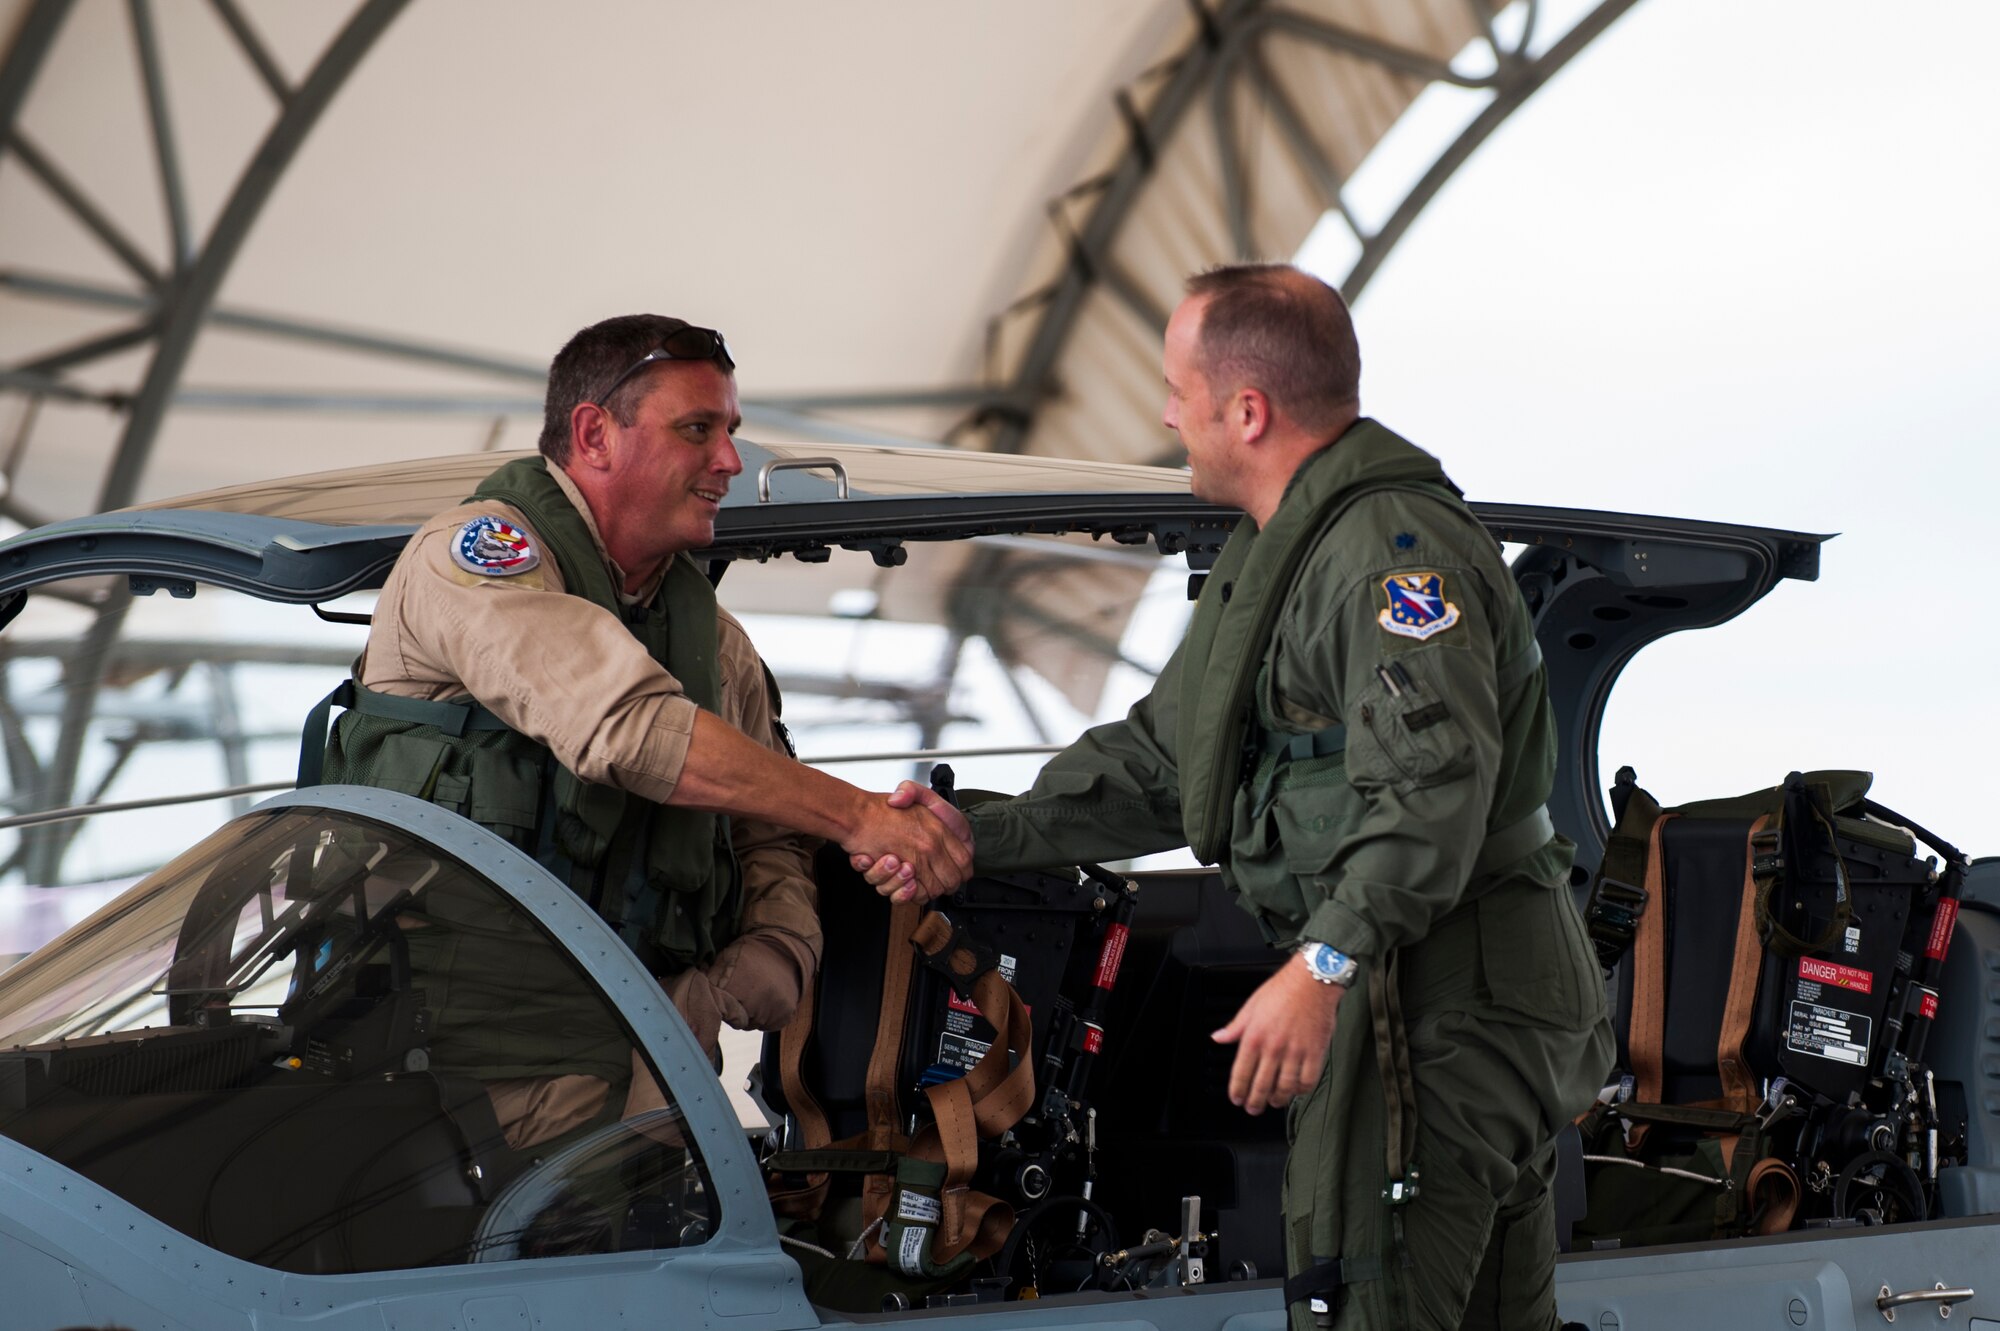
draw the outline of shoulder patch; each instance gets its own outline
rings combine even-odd
[[[450,557],[458,567],[470,573],[486,576],[511,576],[526,573],[538,567],[542,556],[525,531],[496,516],[482,515],[463,524],[450,540]]]
[[[1445,599],[1442,574],[1432,571],[1392,574],[1381,581],[1388,605],[1378,615],[1379,625],[1388,633],[1422,641],[1447,630],[1459,622],[1461,617],[1459,607]]]

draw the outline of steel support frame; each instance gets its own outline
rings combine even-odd
[[[132,503],[164,416],[220,286],[279,180],[332,100],[407,0],[362,0],[308,75],[295,88],[287,87],[240,13],[226,2],[216,7],[252,65],[279,99],[279,114],[231,191],[210,233],[198,249],[192,237],[151,0],[127,0],[172,253],[172,276],[162,279],[123,233],[31,143],[23,153],[17,122],[31,86],[70,11],[70,0],[37,0],[22,21],[0,70],[0,144],[9,145],[65,207],[153,292],[138,323],[13,368],[29,381],[148,341],[155,343],[145,379],[130,401],[125,426],[98,494],[100,511]],[[104,603],[65,675],[63,715],[54,753],[44,767],[38,802],[53,807],[71,799],[103,672],[130,602],[123,592]],[[31,881],[56,882],[70,828],[26,833],[24,864]]]
[[[1102,284],[1132,310],[1135,302],[1117,281],[1116,242],[1161,151],[1205,98],[1227,189],[1224,206],[1240,257],[1254,256],[1247,180],[1234,130],[1232,101],[1239,78],[1262,90],[1286,146],[1361,242],[1361,255],[1338,286],[1352,304],[1426,205],[1493,130],[1637,0],[1605,0],[1542,54],[1529,57],[1539,6],[1527,0],[1520,39],[1512,47],[1499,41],[1482,0],[1466,0],[1493,55],[1493,73],[1470,76],[1437,59],[1262,0],[1223,0],[1211,7],[1192,0],[1201,20],[1193,42],[1165,65],[1166,79],[1142,112],[1131,88],[1117,94],[1130,128],[1130,141],[1121,159],[1101,177],[1069,193],[1094,195],[1094,203],[1080,226],[1058,219],[1070,257],[1053,283],[995,316],[987,341],[994,344],[1001,322],[1034,312],[1039,318],[1014,371],[994,393],[1014,408],[991,438],[995,451],[1019,452],[1031,434],[1037,408],[1053,389],[1054,369],[1092,291]],[[1378,231],[1368,234],[1359,225],[1345,197],[1345,183],[1324,147],[1312,138],[1287,89],[1272,76],[1259,44],[1276,39],[1309,42],[1405,75],[1493,93],[1491,102],[1438,157]],[[1133,309],[1142,322],[1157,328],[1165,322],[1151,310]]]

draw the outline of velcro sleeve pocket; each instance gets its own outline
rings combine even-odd
[[[1433,648],[1395,653],[1374,673],[1348,709],[1347,771],[1356,784],[1381,784],[1401,791],[1425,787],[1462,777],[1473,769],[1473,745],[1452,701],[1440,686],[1441,672]],[[1396,670],[1394,688],[1381,674]]]

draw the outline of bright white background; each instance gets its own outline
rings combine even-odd
[[[1431,206],[1358,303],[1365,409],[1441,457],[1472,498],[1623,510],[1829,532],[1818,583],[1788,582],[1730,626],[1663,639],[1638,657],[1615,691],[1600,750],[1606,774],[1625,762],[1666,802],[1766,787],[1795,767],[1848,766],[1876,771],[1875,795],[1976,855],[2000,853],[1991,772],[2000,711],[1992,681],[2000,566],[1988,525],[2000,469],[1994,453],[2000,408],[1999,87],[2000,6],[1973,0],[1924,0],[1890,7],[1850,1],[1643,0],[1492,137]],[[1428,99],[1404,128],[1415,139],[1426,115],[1448,125],[1466,113],[1451,96]]]

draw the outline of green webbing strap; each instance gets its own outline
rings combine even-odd
[[[1585,914],[1586,930],[1607,978],[1630,947],[1648,903],[1644,886],[1652,828],[1661,815],[1661,808],[1648,792],[1636,786],[1636,775],[1628,766],[1617,771],[1612,798],[1618,821],[1608,839]]]
[[[1347,745],[1347,727],[1343,724],[1337,724],[1316,731],[1299,734],[1288,734],[1266,731],[1261,738],[1264,755],[1276,757],[1279,762],[1295,762],[1336,755],[1343,752]]]
[[[894,1173],[901,1158],[900,1153],[884,1150],[860,1150],[833,1148],[781,1151],[765,1161],[765,1168],[773,1173],[802,1174],[831,1172],[873,1174]]]
[[[400,697],[370,690],[350,679],[335,687],[310,710],[302,732],[297,780],[299,788],[319,784],[322,774],[331,708],[336,707],[386,719],[433,726],[458,739],[468,731],[507,730],[511,728],[496,715],[475,701],[427,701]]]
[[[1611,1114],[1635,1123],[1653,1123],[1696,1129],[1709,1133],[1740,1134],[1749,1131],[1757,1125],[1756,1116],[1694,1106],[1655,1104],[1636,1101],[1627,1101],[1610,1106]]]
[[[1828,950],[1842,937],[1852,919],[1853,896],[1849,875],[1831,812],[1831,797],[1826,787],[1812,785],[1801,773],[1790,773],[1782,787],[1783,801],[1769,852],[1753,855],[1754,906],[1757,929],[1766,948],[1784,957],[1799,957]],[[1804,873],[1805,844],[1800,812],[1821,829],[1834,864],[1834,911],[1821,937],[1810,941],[1800,938],[1784,926],[1770,900],[1786,873]]]
[[[1557,834],[1552,819],[1545,805],[1539,805],[1528,815],[1506,827],[1488,834],[1474,862],[1473,879],[1483,878],[1511,865],[1544,847]]]

